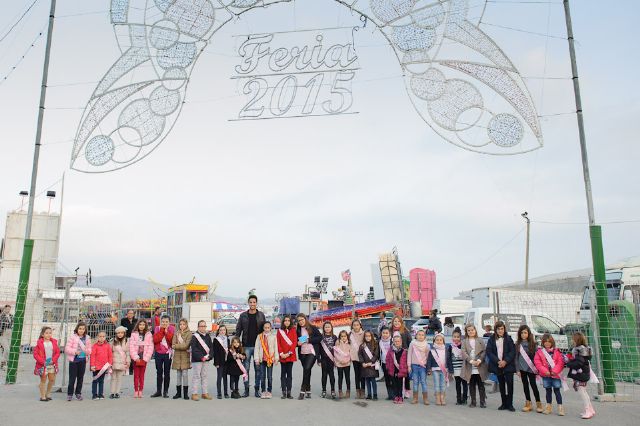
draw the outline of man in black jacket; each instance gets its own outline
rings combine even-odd
[[[259,398],[260,394],[258,386],[259,382],[260,368],[256,367],[254,362],[251,362],[254,352],[255,344],[258,334],[262,333],[264,324],[266,320],[264,313],[257,310],[257,303],[258,299],[256,295],[250,295],[248,299],[249,310],[241,313],[238,322],[236,332],[237,337],[240,339],[245,350],[246,357],[244,361],[244,365],[247,372],[247,378],[244,382],[245,391],[242,397],[249,397],[249,372],[251,364],[254,364],[255,386],[255,397]]]

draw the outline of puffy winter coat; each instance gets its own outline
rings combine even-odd
[[[396,368],[394,361],[394,357],[396,357],[396,352],[391,348],[387,353],[385,366],[389,375],[393,377],[397,374],[397,377],[408,377],[407,354],[407,350],[403,348],[401,352],[400,359],[398,362],[398,368]]]
[[[541,377],[545,377],[560,378],[560,374],[564,367],[564,359],[562,354],[557,348],[553,348],[552,352],[548,352],[551,356],[555,365],[552,369],[543,352],[547,349],[543,348],[539,348],[534,358],[534,363]]]
[[[497,349],[497,335],[495,334],[489,338],[486,349],[486,354],[488,358],[488,368],[490,372],[498,375],[502,375],[506,373],[515,373],[516,369],[515,361],[516,355],[515,345],[511,337],[505,332],[503,344],[503,360],[507,362],[504,368],[499,368],[498,365],[499,359]]]
[[[105,340],[103,343],[97,342],[93,345],[92,350],[92,354],[90,358],[90,366],[97,371],[101,370],[106,363],[113,365],[113,358],[111,345]]]
[[[129,340],[129,347],[130,355],[131,359],[135,362],[140,359],[139,352],[139,347],[143,348],[143,353],[142,360],[148,363],[151,359],[153,352],[154,347],[153,340],[151,332],[147,332],[144,336],[142,342],[140,342],[140,336],[138,331],[133,331],[131,337]]]
[[[33,351],[33,356],[36,362],[34,373],[36,375],[41,375],[42,370],[46,364],[46,353],[44,345],[44,338],[39,338],[36,345],[35,349]],[[51,338],[50,340],[52,344],[52,356],[51,363],[55,368],[56,374],[58,371],[58,360],[60,356],[60,350],[56,339]]]
[[[451,351],[449,345],[445,345],[444,354],[445,359],[443,363],[448,373],[453,374],[454,371],[453,366],[453,361],[451,355],[450,356]],[[427,371],[432,371],[435,367],[440,367],[433,353],[434,352],[438,353],[432,345],[430,355],[427,361],[427,366],[426,364]]]
[[[580,382],[588,382],[590,379],[590,360],[592,355],[591,348],[581,345],[572,349],[572,358],[566,364],[566,366],[569,370],[568,377]]]
[[[111,344],[112,348],[113,366],[113,370],[122,371],[127,370],[130,363],[129,343],[128,339],[125,338],[122,345],[116,343],[114,339]]]
[[[65,347],[65,352],[68,361],[73,362],[76,355],[76,351],[79,349],[80,336],[74,333],[69,339]],[[92,351],[92,345],[90,336],[86,335],[85,344],[84,342],[85,348],[84,352],[87,358],[91,355]]]

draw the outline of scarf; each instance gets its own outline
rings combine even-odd
[[[416,340],[413,340],[410,345],[410,349],[411,361],[412,364],[416,364],[424,367],[426,366],[428,345],[426,340],[421,342]]]
[[[496,339],[497,355],[499,360],[501,361],[503,360],[504,350],[504,341],[505,341],[504,337],[500,337]]]
[[[461,344],[460,346],[453,344],[451,346],[453,355],[457,358],[460,359],[462,356]]]
[[[216,338],[223,348],[225,352],[225,356],[228,352],[228,340],[227,336],[223,336],[218,335]]]

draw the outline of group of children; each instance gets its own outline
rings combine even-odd
[[[573,334],[574,347],[570,355],[561,354],[550,334],[543,335],[540,348],[527,325],[521,325],[515,344],[501,321],[495,322],[495,332],[486,343],[472,324],[465,326],[464,339],[460,328],[453,331],[451,344],[445,344],[444,334],[436,333],[430,345],[423,330],[418,331],[413,340],[400,316],[394,317],[390,327],[382,327],[378,341],[372,331],[363,330],[359,320],[352,321],[350,331],[343,330],[336,337],[331,322],[325,322],[320,330],[309,322],[305,314],[298,314],[295,325],[291,317],[283,317],[280,328],[274,334],[271,323],[266,322],[255,343],[255,370],[259,370],[256,395],[264,399],[272,398],[273,367],[280,363],[282,399],[292,399],[292,365],[299,359],[303,368],[303,378],[298,400],[311,398],[310,384],[312,367],[317,364],[321,367],[322,398],[351,398],[351,366],[354,371],[356,398],[376,401],[378,397],[377,378],[383,374],[388,400],[401,405],[407,397],[412,404],[418,404],[421,390],[423,405],[429,405],[427,380],[432,379],[436,405],[446,406],[446,390],[451,381],[455,381],[456,405],[465,405],[486,408],[486,393],[484,383],[490,373],[497,375],[502,402],[498,410],[514,411],[513,396],[514,373],[521,378],[526,400],[523,412],[533,411],[531,388],[538,413],[551,414],[552,398],[555,393],[558,415],[564,416],[561,388],[568,389],[562,373],[565,365],[584,404],[583,419],[596,415],[586,389],[587,383],[596,379],[590,368],[591,351],[582,333]],[[104,332],[99,332],[94,343],[87,334],[86,324],[79,322],[64,349],[69,366],[68,400],[82,400],[82,385],[88,359],[92,377],[92,399],[104,399],[104,379],[111,375],[110,399],[119,399],[122,380],[133,364],[134,398],[142,398],[147,364],[154,358],[156,369],[156,391],[151,397],[169,397],[170,369],[176,370],[176,393],[172,399],[209,400],[208,371],[211,360],[216,370],[217,398],[241,398],[238,387],[240,377],[247,381],[249,370],[245,364],[246,354],[240,339],[228,336],[226,327],[221,325],[214,336],[208,333],[206,321],[199,321],[196,332],[190,332],[187,319],[181,319],[176,330],[165,315],[152,334],[145,319],[140,320],[127,340],[125,327],[117,327],[114,340],[108,343]],[[50,327],[44,327],[33,353],[36,363],[34,374],[40,377],[40,401],[49,401],[61,353]],[[536,382],[541,379],[546,393],[546,407],[542,406]],[[193,373],[189,383],[189,369]]]

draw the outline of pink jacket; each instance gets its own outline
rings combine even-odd
[[[549,377],[549,372],[551,372],[551,377],[556,378],[560,378],[560,374],[564,367],[564,359],[562,353],[556,348],[554,348],[552,353],[550,353],[551,356],[555,365],[553,369],[551,369],[546,357],[542,351],[547,349],[539,348],[535,355],[534,359],[534,363],[541,377]]]
[[[64,351],[67,356],[67,360],[72,363],[74,359],[79,346],[80,336],[74,333],[69,339],[65,347]],[[85,354],[88,359],[91,354],[92,345],[90,336],[87,335],[85,341]]]
[[[92,353],[90,362],[90,366],[97,371],[101,370],[106,363],[113,365],[113,357],[111,345],[106,341],[102,344],[97,342],[93,345],[92,349]]]
[[[407,354],[407,350],[403,348],[399,364],[396,370],[394,359],[395,357],[395,353],[392,346],[387,353],[385,364],[388,373],[392,378],[398,369],[397,377],[408,377]]]
[[[46,361],[46,352],[44,346],[44,338],[39,338],[36,345],[35,349],[33,351],[33,356],[36,362],[34,373],[36,375],[40,375],[40,369],[45,367]],[[58,370],[58,361],[60,354],[60,350],[57,343],[56,339],[51,338],[53,352],[52,355],[52,365],[54,366],[56,373]]]
[[[131,358],[134,362],[141,358],[139,356],[139,346],[143,346],[144,350],[142,359],[146,362],[150,361],[153,354],[154,349],[154,345],[152,335],[149,331],[145,334],[143,342],[139,345],[140,341],[140,337],[138,331],[133,331],[129,340],[129,349]]]

